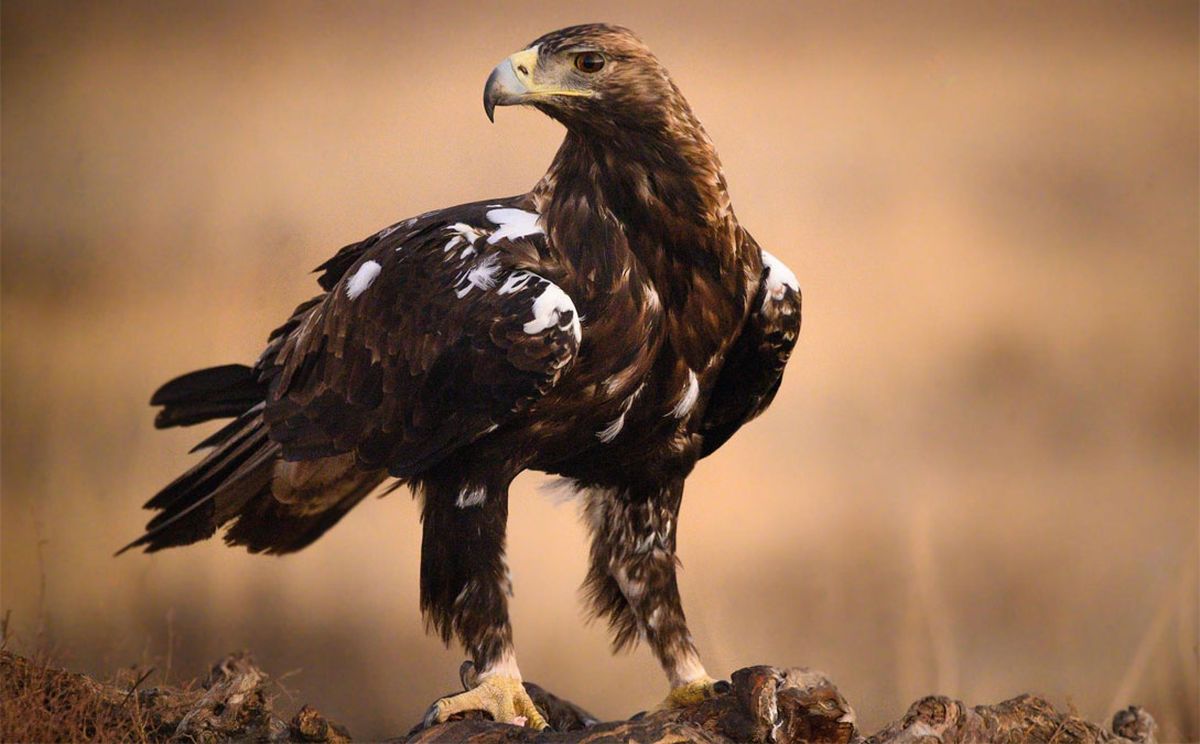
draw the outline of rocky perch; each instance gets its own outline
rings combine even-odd
[[[1149,714],[1136,706],[1117,712],[1108,729],[1059,711],[1041,698],[1026,694],[994,705],[971,706],[943,696],[929,696],[912,704],[904,716],[867,737],[858,730],[853,709],[825,674],[807,669],[754,666],[733,672],[730,688],[703,702],[678,710],[641,714],[625,721],[600,722],[577,706],[527,682],[526,688],[553,728],[542,732],[493,722],[483,714],[470,714],[430,728],[415,727],[408,734],[388,741],[418,744],[469,743],[607,744],[692,742],[722,744],[754,742],[840,744],[1020,742],[1074,743],[1155,741],[1155,723]],[[234,654],[218,662],[198,687],[138,689],[145,676],[117,686],[31,662],[6,651],[0,657],[0,735],[5,740],[80,738],[174,742],[250,741],[338,743],[352,741],[349,732],[306,705],[288,722],[274,715],[268,677],[246,654]]]

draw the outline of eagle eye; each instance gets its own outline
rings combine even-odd
[[[604,56],[597,52],[583,52],[576,55],[574,59],[575,67],[579,70],[586,73],[595,73],[601,70],[604,66],[606,61]]]

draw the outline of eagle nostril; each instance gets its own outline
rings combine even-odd
[[[525,65],[519,65],[517,69],[520,74],[527,75],[529,74],[529,72]]]

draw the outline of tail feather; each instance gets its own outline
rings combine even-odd
[[[280,502],[273,497],[269,489],[246,505],[224,536],[225,542],[232,546],[245,546],[249,552],[280,555],[300,550],[315,541],[336,524],[377,486],[382,479],[382,473],[364,471],[333,504],[321,511],[310,513],[295,510],[294,506]]]
[[[151,405],[164,406],[155,418],[155,427],[162,428],[191,425],[214,419],[240,416],[265,398],[266,388],[252,368],[246,365],[230,364],[194,371],[171,380],[158,389],[151,398]]]
[[[171,482],[143,505],[145,509],[173,510],[181,501],[187,501],[198,492],[210,492],[232,476],[255,453],[256,448],[267,441],[267,431],[260,418],[247,421],[237,420],[242,425],[221,446],[206,456],[198,463]]]
[[[172,546],[189,544],[212,536],[221,525],[235,516],[252,499],[265,491],[269,496],[271,475],[279,454],[279,447],[270,441],[259,414],[242,420],[242,428],[199,463],[167,486],[147,502],[146,507],[161,510],[147,524],[145,534],[120,550],[118,554],[135,547],[144,547],[149,552]]]
[[[244,413],[195,445],[189,450],[190,454],[225,443],[228,440],[242,428],[247,417],[260,413],[264,409],[265,403],[259,402]]]
[[[228,365],[191,372],[167,383],[154,394],[150,403],[163,406],[155,421],[158,428],[189,425],[216,418],[234,419],[192,449],[213,448],[200,462],[171,482],[145,504],[146,508],[158,510],[141,537],[120,549],[117,555],[138,546],[149,552],[192,543],[212,536],[227,523],[226,543],[244,546],[252,552],[289,553],[305,547],[326,532],[384,479],[384,471],[361,471],[350,454],[306,462],[306,471],[317,485],[286,476],[276,482],[281,470],[291,474],[295,468],[282,468],[281,446],[270,438],[263,416],[266,387],[249,366]]]

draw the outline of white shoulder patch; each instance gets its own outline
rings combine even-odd
[[[781,300],[784,296],[786,287],[799,292],[799,284],[796,276],[790,269],[777,258],[765,250],[760,249],[764,267],[767,271],[765,282],[767,291],[764,297],[764,308],[768,300]]]
[[[546,287],[534,300],[532,310],[534,319],[524,324],[523,329],[528,334],[537,334],[553,326],[559,325],[560,317],[567,312],[571,313],[570,329],[577,342],[581,340],[581,327],[578,313],[572,300],[564,291],[551,281]]]
[[[371,286],[382,270],[381,264],[373,260],[369,260],[361,264],[357,271],[350,277],[346,285],[346,294],[349,299],[355,299]]]
[[[525,237],[531,235],[544,233],[543,229],[538,223],[541,216],[535,213],[513,208],[500,208],[489,210],[486,214],[487,219],[499,226],[488,239],[488,244],[495,244],[501,240]]]
[[[675,407],[671,410],[670,414],[676,418],[683,418],[688,415],[697,402],[700,390],[697,376],[694,371],[689,369],[688,383]]]

